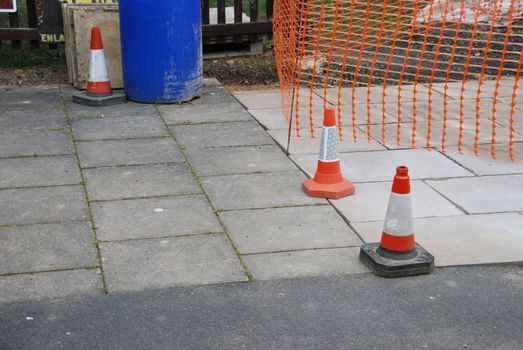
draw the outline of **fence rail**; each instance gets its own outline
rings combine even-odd
[[[21,41],[29,41],[32,49],[39,48],[39,36],[37,28],[37,19],[36,0],[26,0],[27,14],[27,24],[28,28],[20,28],[20,13],[18,12],[6,14],[1,14],[8,16],[8,28],[0,28],[0,49],[2,44],[1,40],[6,40],[11,41],[11,48],[16,49],[22,48]]]
[[[202,30],[205,45],[218,38],[218,42],[224,42],[226,37],[236,39],[241,38],[253,38],[272,33],[273,0],[202,0],[202,17],[203,25]],[[0,14],[0,19],[4,16],[8,17],[8,27],[0,28],[0,49],[2,46],[2,40],[11,41],[11,48],[20,50],[22,41],[30,41],[30,48],[38,48],[40,44],[39,42],[38,19],[36,0],[26,0],[27,14],[27,18],[23,18],[23,22],[27,23],[27,27],[21,27],[21,16],[20,12],[5,14]],[[264,5],[265,11],[260,11],[260,5]],[[232,7],[232,19],[228,16]],[[249,5],[244,7],[244,3]],[[227,6],[227,4],[232,4],[232,6]]]

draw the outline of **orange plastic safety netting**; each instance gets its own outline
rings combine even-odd
[[[274,11],[274,44],[282,91],[283,109],[298,136],[316,136],[321,125],[323,106],[333,105],[337,110],[340,135],[346,140],[373,139],[392,147],[399,146],[437,148],[444,151],[451,146],[461,151],[467,146],[476,153],[487,152],[494,156],[503,154],[513,159],[523,148],[523,84],[520,80],[523,67],[523,0],[275,0]]]

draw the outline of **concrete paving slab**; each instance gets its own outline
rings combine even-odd
[[[507,97],[505,98],[498,98],[499,103],[495,105],[496,109],[495,120],[497,124],[504,126],[506,128],[511,129],[511,127],[516,135],[513,136],[523,135],[523,98],[517,97],[519,98],[514,99],[514,108],[511,107],[512,101],[512,97]],[[492,119],[492,112],[490,111],[491,116],[488,118]],[[490,110],[492,110],[492,106],[490,106]],[[484,113],[488,112],[488,108],[485,112]]]
[[[353,116],[355,124],[382,124],[383,114],[382,108],[378,109],[374,105],[370,105],[368,110],[366,104],[356,104],[354,110],[354,116],[353,114],[351,105],[345,105],[342,107],[333,106],[340,119],[343,126],[351,126],[353,122]],[[285,117],[281,108],[269,109],[249,110],[249,113],[261,123],[266,129],[288,129],[289,125],[289,121]],[[293,118],[292,127],[295,128],[296,120],[297,119],[302,128],[308,128],[310,124],[310,119],[312,115],[314,127],[321,127],[323,119],[324,111],[323,106],[313,106],[312,111],[308,105],[300,105],[297,113],[294,107],[292,111]],[[385,122],[397,122],[397,120],[390,115],[386,114]],[[389,105],[390,112],[395,112]]]
[[[32,224],[39,223],[48,223],[87,220],[88,215],[83,188],[79,186],[69,186],[51,187],[10,189],[0,190],[0,203],[2,203],[2,209],[0,212],[0,225]]]
[[[231,103],[236,101],[232,96],[223,86],[219,85],[218,86],[214,86],[204,86],[202,93],[201,92],[200,97],[196,98],[189,102],[190,104],[195,106],[198,105],[202,105],[213,106],[217,104],[226,103]]]
[[[215,207],[219,210],[226,210],[275,207],[318,204],[326,204],[326,200],[309,197],[301,190],[301,182],[305,180],[305,176],[301,173],[297,171],[292,172],[259,174],[235,175],[209,177],[202,180],[202,184],[205,190]]]
[[[231,102],[221,103],[217,103],[211,107],[207,104],[198,104],[194,105],[190,104],[174,105],[167,105],[159,106],[159,110],[167,124],[187,124],[210,123],[220,122],[243,121],[247,121],[252,120],[250,116],[241,105],[236,102],[232,101]]]
[[[506,104],[511,105],[513,101],[515,105],[514,108],[518,110],[523,110],[523,96],[517,96],[514,98],[511,96],[507,96],[505,97],[499,97],[497,98],[498,100],[503,102]]]
[[[272,140],[260,126],[254,122],[235,122],[233,123],[213,124],[185,125],[170,126],[175,133],[178,141],[181,145],[187,148],[192,147],[214,147],[235,146],[258,145],[263,145],[272,144]]]
[[[305,154],[313,154],[317,155],[319,153],[321,138],[321,128],[314,128],[314,138],[310,138],[310,129],[305,128],[302,130],[299,138],[294,128],[291,132],[291,139],[289,149],[289,153],[298,155]],[[353,131],[351,127],[343,127],[342,132],[344,134],[342,141],[339,141],[338,146],[339,152],[354,152],[380,150],[385,150],[386,148],[378,142],[374,140],[367,142],[367,136],[360,130],[356,128],[356,135],[358,142],[354,142],[353,135]],[[274,139],[283,149],[287,149],[288,135],[288,129],[286,130],[270,130],[269,133]]]
[[[125,103],[115,105],[96,107],[92,107],[70,102],[67,103],[68,110],[71,117],[75,122],[84,119],[88,119],[105,118],[109,119],[115,117],[127,117],[127,119],[133,119],[131,117],[152,118],[157,115],[156,111],[153,105],[136,103],[129,101]]]
[[[496,108],[495,116],[501,120],[506,116],[509,116],[511,110],[510,105],[499,100],[495,103],[494,98],[482,98],[479,103],[474,99],[463,100],[463,104],[458,100],[448,100],[446,105],[441,101],[434,101],[430,104],[424,100],[415,102],[411,101],[404,101],[398,111],[397,106],[389,106],[389,114],[396,119],[401,118],[402,121],[408,122],[412,121],[414,114],[418,121],[425,121],[429,119],[429,113],[432,123],[440,125],[443,121],[443,117],[445,114],[448,120],[458,120],[462,117],[465,122],[475,124],[476,120],[476,111],[480,119],[480,123],[491,125],[490,121],[493,116],[493,108]],[[523,115],[523,111],[515,109],[514,114],[516,119]]]
[[[6,274],[43,271],[98,266],[98,261],[95,247],[93,243],[94,238],[88,221],[69,223],[18,226],[8,227],[0,227],[0,239],[2,243],[0,247],[0,274]]]
[[[465,122],[461,125],[463,129],[460,137],[459,129],[460,127],[459,121],[454,120],[446,121],[444,134],[442,125],[438,122],[431,124],[429,130],[429,125],[424,121],[416,123],[385,124],[385,131],[384,140],[382,139],[383,135],[383,127],[376,125],[369,128],[371,136],[390,149],[412,148],[413,131],[415,131],[415,138],[414,136],[415,147],[435,147],[442,150],[442,140],[445,139],[445,145],[453,148],[461,142],[463,144],[473,144],[476,137],[478,144],[490,144],[492,141],[492,125],[482,124],[476,130],[476,126],[474,122],[470,121]],[[495,126],[496,138],[496,142],[501,142],[508,143],[510,136],[510,130],[500,125]],[[523,141],[523,136],[513,133],[513,141]],[[398,129],[400,142],[398,143]]]
[[[515,175],[487,176],[462,179],[454,179],[427,181],[428,184],[435,189],[470,213],[487,213],[511,211],[519,211],[523,210],[523,174]]]
[[[436,151],[418,150],[395,150],[393,151],[380,151],[345,153],[340,153],[340,159],[343,173],[345,177],[354,182],[363,182],[390,181],[394,176],[396,167],[402,165],[408,166],[411,179],[427,179],[457,177],[471,176],[473,174]],[[313,155],[297,155],[292,157],[302,169],[307,172],[309,176],[313,176],[316,170],[317,160],[317,156]]]
[[[123,117],[83,118],[73,122],[73,128],[77,140],[96,140],[115,139],[163,137],[168,136],[164,124],[158,116],[131,116],[129,117]]]
[[[331,202],[341,213],[345,217],[351,222],[372,221],[383,220],[385,217],[392,185],[392,182],[379,182],[374,183],[365,183],[359,184],[356,188],[356,194],[337,200],[331,200]],[[421,181],[411,181],[411,192],[413,212],[413,217],[451,216],[456,215],[464,215],[464,213],[453,204]]]
[[[68,130],[68,126],[66,117],[64,113],[61,109],[51,109],[43,111],[22,110],[18,111],[2,111],[0,118],[0,133],[22,132],[49,131],[59,131]]]
[[[131,200],[113,201],[92,204],[93,217],[97,227],[97,237],[101,240],[117,240],[174,236],[215,232],[223,232],[222,228],[206,199],[202,194],[195,196],[182,196]]]
[[[478,95],[478,88],[481,88],[479,98],[487,98],[494,97],[495,86],[497,82],[496,80],[488,81],[487,79],[482,81],[466,81],[464,84],[463,98],[468,99],[475,99]],[[513,95],[514,79],[503,79],[499,81],[500,85],[497,91],[498,97],[507,97]],[[446,95],[455,99],[460,99],[461,94],[462,82],[452,82],[448,83]],[[433,84],[432,89],[443,94],[445,88],[445,84]],[[523,93],[523,88],[519,84],[519,89],[515,91],[517,95]]]
[[[199,176],[221,175],[247,173],[289,171],[297,169],[289,158],[276,146],[268,145],[266,146],[219,147],[217,148],[191,148],[186,150],[189,159]]]
[[[473,147],[469,146],[464,146],[461,154],[455,151],[447,151],[446,155],[473,172],[479,175],[515,174],[523,173],[523,163],[521,162],[523,155],[523,143],[514,143],[513,150],[516,161],[511,161],[509,157],[508,147],[505,145],[495,145],[496,159],[493,159],[491,155],[491,145],[480,145],[478,148],[479,156],[475,156],[474,153]]]
[[[97,141],[84,141],[77,144],[80,160],[82,167],[95,167],[108,166],[149,164],[160,163],[183,162],[184,159],[175,142],[169,138],[153,138],[151,139],[117,140]]]
[[[363,264],[358,261],[359,247],[348,248],[323,249],[287,252],[247,255],[243,257],[255,280],[265,280],[314,276],[344,275],[349,274],[370,272]]]
[[[6,276],[0,276],[0,304],[10,304],[19,302],[34,301],[44,301],[48,302],[54,299],[60,299],[66,297],[81,298],[90,295],[97,295],[101,294],[102,288],[102,283],[100,274],[98,270],[70,270],[68,271],[46,272],[34,274],[30,274]],[[28,314],[27,317],[32,317]]]
[[[436,266],[444,266],[482,264],[510,262],[523,262],[523,251],[521,247],[523,243],[523,216],[516,213],[500,213],[498,214],[490,214],[444,217],[414,219],[414,228],[416,241],[434,255]],[[366,242],[379,242],[384,222],[356,223],[353,226]]]
[[[36,157],[10,158],[0,159],[0,188],[44,186],[79,184],[81,180],[80,173],[77,166],[76,159],[71,156],[54,156],[50,157]]]
[[[523,136],[523,110],[522,113],[514,114],[512,122],[510,120],[508,115],[507,114],[505,118],[500,118],[496,119],[496,123],[504,127],[504,128],[511,129],[511,127],[513,131],[512,136],[519,141],[521,140],[521,136]],[[496,140],[499,140],[497,136],[496,135]],[[496,131],[497,133],[497,129],[496,127]]]
[[[352,103],[353,96],[356,103],[366,104],[369,97],[371,103],[397,103],[398,101],[405,102],[412,101],[414,97],[419,100],[427,100],[430,89],[422,84],[414,85],[402,85],[400,90],[400,86],[373,86],[369,88],[365,87],[345,88],[338,90],[338,88],[327,88],[327,100],[334,104],[338,104],[338,94],[341,93],[341,101],[342,105],[347,105]],[[443,100],[443,95],[436,91],[433,91],[431,98],[434,100]],[[323,95],[323,89],[317,93]]]
[[[247,254],[320,248],[343,247],[361,245],[361,241],[331,206],[307,206],[300,207],[222,212],[220,215],[241,254]]]
[[[0,103],[5,111],[20,110],[26,110],[30,109],[35,111],[44,110],[50,108],[59,108],[62,106],[62,102],[58,87],[57,85],[42,85],[44,86],[21,87],[17,87],[15,88],[7,86],[1,87],[0,99]]]
[[[87,182],[87,187],[90,200],[112,200],[128,198],[140,198],[144,197],[189,194],[193,194],[201,192],[199,187],[186,165],[174,163],[173,164],[145,165],[86,169],[84,172]]]
[[[118,242],[102,243],[101,248],[109,292],[132,291],[177,286],[200,285],[231,282],[247,281],[247,277],[243,270],[237,257],[224,234],[214,234],[210,235]]]
[[[271,109],[282,108],[281,102],[282,100],[282,96],[280,90],[262,90],[258,91],[234,92],[233,95],[247,110],[256,109]],[[309,106],[311,97],[313,106],[323,106],[323,99],[314,93],[311,95],[309,89],[301,89],[300,96],[294,100],[304,106]]]
[[[427,126],[429,119],[433,130],[431,137],[435,144],[441,143],[442,135],[441,129],[445,123],[447,133],[446,138],[448,144],[458,144],[458,131],[461,125],[465,129],[463,135],[463,143],[472,143],[475,137],[479,137],[479,142],[490,142],[492,138],[492,132],[495,131],[497,141],[509,142],[510,134],[510,121],[511,109],[510,105],[500,101],[494,105],[494,98],[482,98],[478,106],[475,100],[463,100],[463,108],[460,101],[448,101],[446,108],[440,101],[436,101],[429,106],[428,102],[408,103],[403,103],[400,110],[401,114],[396,113],[396,119],[400,117],[403,122],[412,122],[415,113],[417,123],[416,128],[422,143],[427,133]],[[523,110],[514,110],[513,118],[514,138],[521,138],[523,134],[523,123],[518,122],[523,116]],[[408,124],[405,130],[401,130],[400,136],[404,141],[411,138],[413,124]],[[393,125],[385,125],[392,137],[390,140],[395,140],[396,131]],[[476,110],[479,116],[478,124],[476,118]],[[460,119],[462,114],[463,121],[460,125]],[[495,106],[496,113],[491,112]],[[476,136],[476,126],[479,132]],[[446,121],[443,119],[446,114]],[[495,116],[495,122],[492,121]]]
[[[277,90],[265,90],[267,91],[260,90],[262,91],[236,91],[231,94],[248,110],[253,109],[264,109],[281,108],[281,93]]]
[[[275,108],[273,109],[252,109],[248,111],[263,127],[270,130],[273,129],[287,129],[289,126],[289,122],[283,114],[282,108]],[[322,110],[319,108],[318,112]]]
[[[54,131],[32,131],[0,133],[0,157],[13,157],[69,154],[73,152],[73,148],[71,138],[67,130],[61,130]]]
[[[387,103],[384,109],[382,104],[378,104],[374,103],[368,104],[357,103],[353,105],[350,103],[343,105],[339,105],[335,104],[333,107],[339,119],[338,121],[344,126],[360,125],[373,124],[382,124],[383,120],[386,123],[397,123],[398,119],[396,116],[397,109],[393,103]],[[308,125],[312,115],[314,125],[319,128],[322,124],[323,118],[323,107],[316,112],[313,108],[311,116],[310,108],[302,108],[297,114],[300,118],[299,120],[301,125]],[[402,121],[407,121],[411,119],[404,115]]]

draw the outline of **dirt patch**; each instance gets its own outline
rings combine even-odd
[[[27,86],[34,85],[66,83],[68,83],[67,70],[65,65],[54,65],[49,67],[42,67],[20,68],[15,69],[11,68],[0,68],[0,86],[5,85]]]
[[[263,54],[250,56],[218,58],[208,60],[204,60],[204,77],[215,77],[230,90],[250,90],[273,89],[278,87],[278,79],[274,55],[271,50]],[[33,66],[31,60],[24,58],[21,64],[19,57],[14,53],[11,58],[10,64],[0,65],[0,85],[15,85],[20,86],[64,83],[68,83],[67,68],[65,62],[65,58],[55,59],[51,62],[39,62]],[[28,55],[24,51],[23,55]]]
[[[273,52],[269,51],[259,55],[222,58],[216,59],[204,60],[204,75],[207,77],[215,77],[230,90],[250,90],[273,89],[278,87],[278,79],[276,65]]]

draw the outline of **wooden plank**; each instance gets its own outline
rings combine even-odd
[[[274,4],[273,0],[266,0],[266,19],[268,20],[272,20],[273,16],[273,8]]]
[[[39,34],[37,28],[0,28],[0,40],[12,40],[20,42],[20,40],[39,40]]]
[[[19,19],[18,12],[14,13],[9,13],[8,17],[9,19],[9,24],[11,28],[19,28]],[[19,38],[15,38],[15,39],[11,41],[11,45],[12,49],[20,49],[21,47],[21,41],[19,40],[15,40]]]
[[[26,0],[27,12],[28,22],[28,26],[31,28],[37,28],[38,24],[38,22],[36,10],[36,4],[35,0]],[[30,42],[30,48],[33,49],[38,49],[41,43],[37,40],[33,40],[31,41]]]
[[[210,18],[209,11],[210,11],[209,6],[209,1],[211,0],[202,0],[202,22],[204,25],[208,25],[210,21],[209,18]]]
[[[243,1],[241,0],[234,0],[234,22],[237,23],[242,23],[243,21]]]
[[[272,33],[272,21],[266,22],[244,23],[219,24],[215,25],[205,25],[202,29],[202,33],[204,37],[221,36],[229,36],[251,34],[251,35],[260,34],[268,34]]]
[[[243,21],[243,0],[234,0],[234,23],[242,23]],[[243,40],[242,36],[237,36],[233,38],[233,41],[237,43],[241,43],[244,41]]]
[[[226,17],[225,6],[226,8],[225,0],[217,0],[217,23],[220,24],[225,24],[226,22]]]
[[[65,3],[62,4],[63,22],[64,26],[65,48],[67,67],[69,82],[73,86],[77,75],[77,71],[76,60],[74,54],[76,47],[74,40],[73,22],[73,18],[70,9],[70,4]]]
[[[257,22],[258,20],[258,0],[250,0],[250,21],[253,22]]]
[[[226,24],[226,5],[225,0],[217,0],[217,23],[220,24]],[[223,44],[226,42],[226,38],[222,37],[220,37],[216,39],[218,39],[218,43]]]

